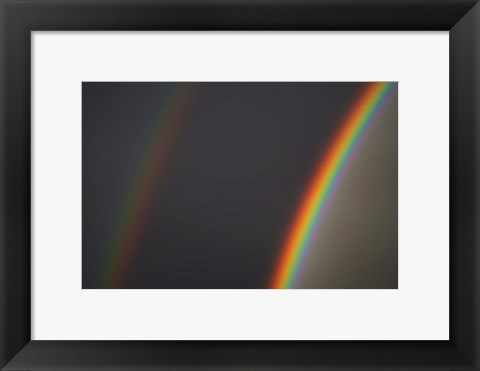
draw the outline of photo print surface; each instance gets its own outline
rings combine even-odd
[[[398,287],[398,90],[396,82],[82,82],[82,289],[394,289]]]

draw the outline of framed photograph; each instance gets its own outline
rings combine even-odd
[[[480,6],[476,1],[432,0],[262,1],[80,0],[0,0],[1,50],[1,185],[0,368],[4,370],[190,370],[195,369],[276,370],[378,369],[479,370],[479,192]]]

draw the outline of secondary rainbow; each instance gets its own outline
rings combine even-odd
[[[159,112],[154,116],[152,128],[146,132],[144,149],[140,156],[129,186],[127,190],[123,204],[109,241],[109,246],[105,261],[102,278],[102,286],[106,288],[122,288],[123,283],[126,278],[129,265],[139,244],[148,216],[153,197],[158,193],[161,176],[166,170],[171,149],[181,128],[186,107],[191,99],[194,89],[192,84],[173,84],[168,87],[170,91],[159,107]]]
[[[302,198],[297,211],[294,216],[285,240],[280,249],[280,256],[269,285],[272,288],[290,288],[294,286],[301,265],[312,243],[314,235],[322,216],[326,210],[330,200],[335,192],[335,187],[342,173],[348,165],[348,161],[364,134],[374,121],[384,106],[387,98],[395,85],[394,83],[384,82],[368,83],[350,110],[318,164]]]

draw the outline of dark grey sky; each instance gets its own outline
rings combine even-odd
[[[82,197],[83,207],[82,276],[83,288],[266,288],[293,215],[316,163],[349,109],[363,88],[361,83],[135,83],[87,82],[82,85],[83,104],[82,151]],[[359,149],[332,208],[329,226],[319,239],[319,247],[313,253],[299,286],[306,288],[397,288],[397,100],[395,91],[394,99]],[[135,218],[127,215],[142,209]],[[145,150],[152,147],[156,148],[148,155]],[[149,189],[140,196],[139,189]],[[368,200],[368,205],[357,200]]]

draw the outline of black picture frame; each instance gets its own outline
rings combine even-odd
[[[0,230],[1,266],[0,329],[1,351],[0,366],[2,370],[76,370],[229,369],[242,370],[265,369],[275,370],[300,369],[405,369],[480,370],[479,337],[479,173],[480,5],[472,0],[238,0],[99,0],[0,0],[1,54],[0,88],[1,102],[1,155]],[[30,248],[31,226],[31,31],[38,30],[331,30],[449,30],[450,49],[450,340],[445,341],[31,341],[31,252]]]

